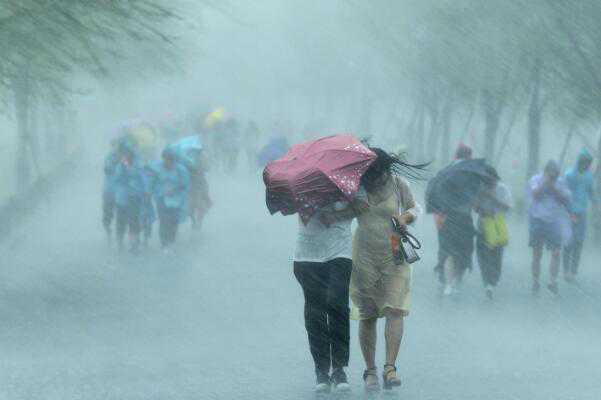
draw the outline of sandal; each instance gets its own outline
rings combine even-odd
[[[371,369],[367,369],[364,371],[363,378],[365,385],[365,390],[368,392],[376,392],[380,390],[380,386],[377,375],[377,370],[378,369],[375,368]]]
[[[397,370],[396,366],[389,364],[384,365],[383,379],[384,385],[384,389],[390,390],[394,387],[398,387],[401,386],[402,381],[398,378],[396,374]]]

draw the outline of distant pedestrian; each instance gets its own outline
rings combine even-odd
[[[116,208],[115,197],[116,183],[116,172],[120,159],[118,152],[118,144],[116,139],[111,142],[111,149],[105,158],[103,171],[104,173],[104,180],[102,200],[102,220],[103,224],[109,244],[112,242],[112,222],[115,218]]]
[[[477,227],[476,253],[485,289],[486,296],[491,299],[501,276],[504,248],[507,244],[508,234],[505,219],[505,214],[512,206],[512,199],[510,190],[500,179],[496,171],[491,167],[489,171],[490,178],[486,182],[476,203],[475,210],[479,217]]]
[[[187,203],[190,181],[189,174],[186,167],[176,161],[177,157],[172,149],[168,148],[162,152],[162,160],[156,168],[156,178],[153,184],[158,215],[159,217],[159,236],[162,249],[167,250],[176,240],[179,224],[183,218],[187,215]]]
[[[246,128],[244,135],[244,144],[248,166],[250,172],[255,172],[257,169],[257,160],[259,149],[260,142],[261,138],[261,133],[255,121],[250,120]]]
[[[580,153],[576,165],[565,173],[565,180],[572,194],[572,198],[569,205],[569,209],[572,225],[572,237],[568,244],[563,248],[563,267],[565,280],[569,282],[573,282],[578,272],[580,260],[587,229],[587,214],[590,200],[598,207],[598,203],[594,188],[594,181],[592,172],[590,170],[593,159],[590,153],[585,148]]]
[[[530,203],[529,210],[529,232],[530,236],[529,243],[533,250],[532,271],[533,283],[532,290],[534,294],[538,294],[540,287],[541,262],[544,246],[551,252],[550,271],[550,282],[547,287],[553,294],[558,294],[557,278],[559,270],[562,246],[569,242],[571,234],[571,229],[568,211],[571,199],[571,194],[564,180],[560,178],[560,172],[559,165],[554,161],[549,161],[544,168],[544,172],[531,178],[528,188],[528,195]]]
[[[439,212],[434,215],[438,230],[439,249],[437,271],[439,275],[439,280],[443,285],[443,294],[448,296],[456,293],[466,271],[472,269],[473,265],[474,240],[475,232],[472,214],[473,204],[466,203],[456,207],[450,207],[443,213]],[[455,159],[450,166],[472,159],[472,149],[461,142],[456,151]]]
[[[128,232],[130,240],[130,251],[134,253],[138,251],[140,242],[141,218],[141,209],[143,200],[146,190],[146,184],[141,165],[132,148],[125,144],[121,146],[120,154],[121,158],[120,163],[116,166],[115,177],[116,184],[115,195],[115,200],[117,215],[117,239],[119,250],[123,250],[125,233]]]

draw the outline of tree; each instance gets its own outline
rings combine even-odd
[[[73,94],[77,93],[77,88],[70,83],[82,72],[97,78],[110,76],[111,64],[131,50],[134,43],[159,47],[164,43],[170,44],[174,41],[163,29],[168,21],[177,19],[174,4],[166,1],[154,0],[101,1],[95,2],[72,0],[51,1],[45,0],[6,0],[0,6],[0,50],[4,56],[0,59],[0,84],[4,89],[0,94],[5,102],[14,104],[19,133],[16,172],[20,189],[26,187],[32,175],[28,154],[32,155],[35,166],[38,146],[30,126],[31,110],[34,102],[44,99],[51,99],[55,103],[60,103]]]

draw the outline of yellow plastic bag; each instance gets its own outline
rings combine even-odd
[[[509,240],[508,231],[504,213],[498,213],[498,214],[481,218],[481,227],[485,242],[488,247],[491,248],[503,247],[507,245]]]

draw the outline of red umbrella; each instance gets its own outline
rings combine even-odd
[[[336,135],[295,145],[281,158],[267,165],[264,171],[263,176],[266,187],[266,202],[271,215],[280,212],[284,215],[289,215],[298,212],[303,222],[307,223],[310,218],[319,208],[340,200],[346,200],[351,201],[359,188],[360,178],[375,159],[376,155],[351,135]]]

